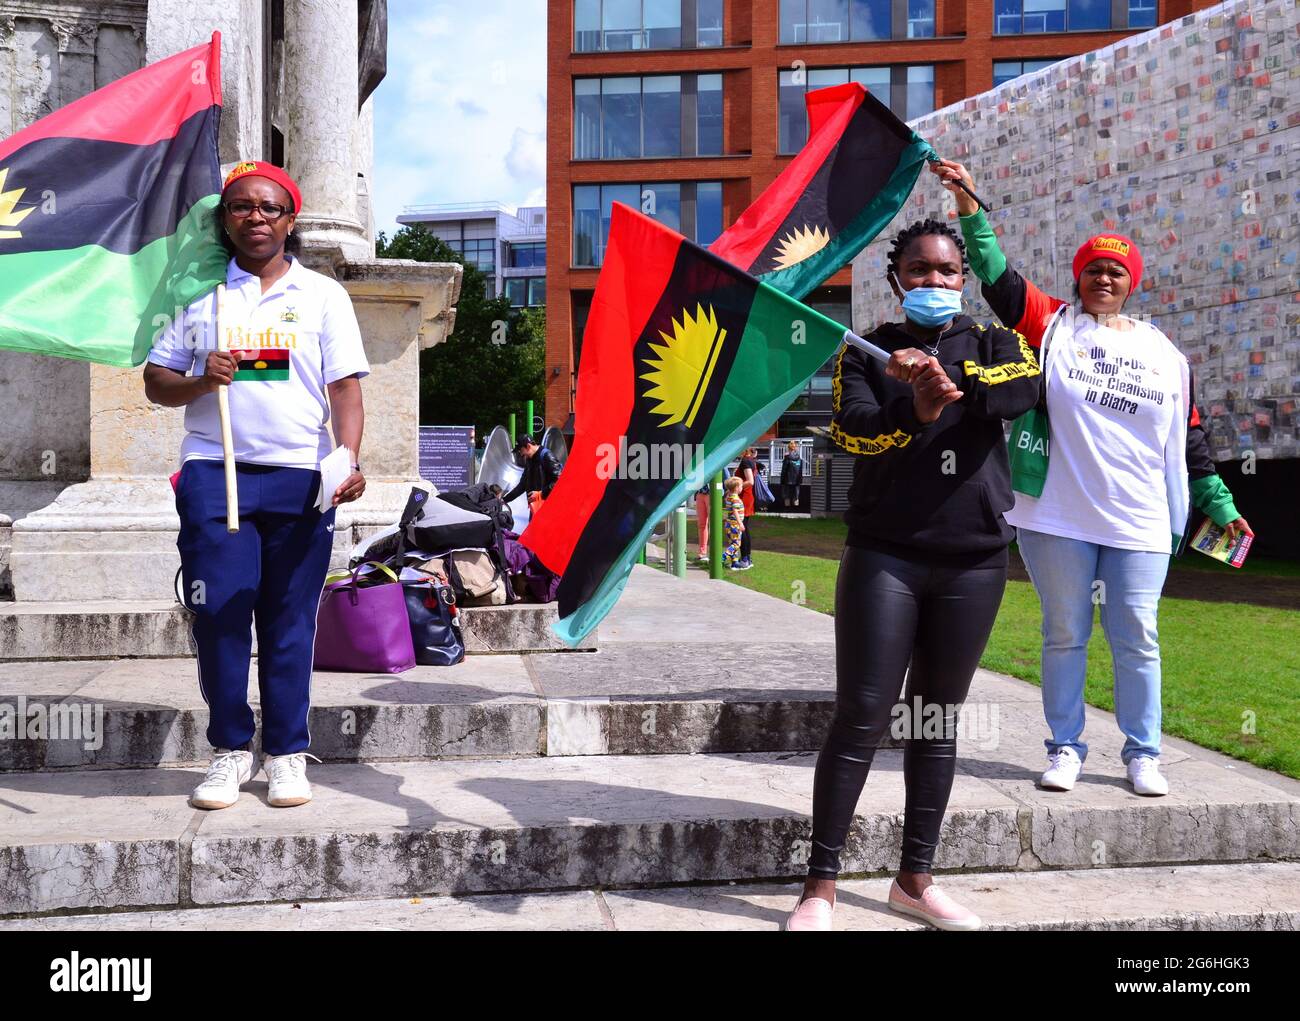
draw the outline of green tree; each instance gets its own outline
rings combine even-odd
[[[433,262],[458,262],[464,267],[454,331],[445,342],[420,353],[420,421],[424,424],[472,424],[481,443],[493,426],[506,424],[511,411],[517,414],[521,433],[529,427],[522,420],[527,400],[533,399],[537,416],[544,416],[545,378],[545,315],[543,309],[512,310],[508,298],[490,296],[488,277],[420,225],[405,225],[390,239],[382,232],[377,236],[377,257]]]

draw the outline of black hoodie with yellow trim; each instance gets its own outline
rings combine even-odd
[[[831,440],[857,457],[845,520],[849,527],[848,545],[868,547],[936,563],[975,563],[1004,554],[1015,533],[1002,516],[1014,505],[1003,425],[1038,404],[1042,376],[1034,353],[1021,333],[995,325],[983,325],[959,315],[940,338],[937,357],[964,397],[945,408],[936,422],[926,425],[915,419],[912,386],[884,375],[884,365],[854,347],[844,346],[837,358],[832,388]],[[866,337],[886,351],[923,346],[899,324],[886,323]]]

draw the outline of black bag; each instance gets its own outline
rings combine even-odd
[[[403,580],[402,584],[416,660],[419,665],[447,666],[457,664],[464,659],[465,649],[456,614],[454,594],[448,586],[429,581],[413,581]]]
[[[496,545],[498,528],[494,519],[482,513],[463,509],[443,500],[436,499],[425,502],[421,514],[404,528],[405,548],[434,553],[460,548],[490,548]]]
[[[494,520],[502,530],[512,530],[514,525],[513,513],[503,499],[500,487],[484,483],[479,483],[467,487],[439,492],[438,498],[463,509],[486,515]]]

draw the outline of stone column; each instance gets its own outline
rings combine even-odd
[[[189,0],[149,0],[146,36],[146,62],[151,63],[208,41],[213,31],[220,31],[222,36],[222,88],[223,96],[219,148],[223,163],[264,158],[264,133],[263,0],[226,0],[220,3]]]
[[[357,162],[353,144],[359,114],[357,10],[355,0],[284,0],[285,26],[282,107],[285,112],[285,167],[303,192],[303,208],[296,227],[306,250],[320,249],[324,258],[365,259],[374,255],[357,211]]]

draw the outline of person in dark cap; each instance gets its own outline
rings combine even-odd
[[[531,434],[525,434],[519,438],[514,448],[514,452],[517,458],[522,460],[524,470],[519,483],[503,498],[508,505],[523,493],[540,493],[540,498],[544,500],[548,497],[560,475],[562,467],[557,458],[548,450],[540,445]]]

